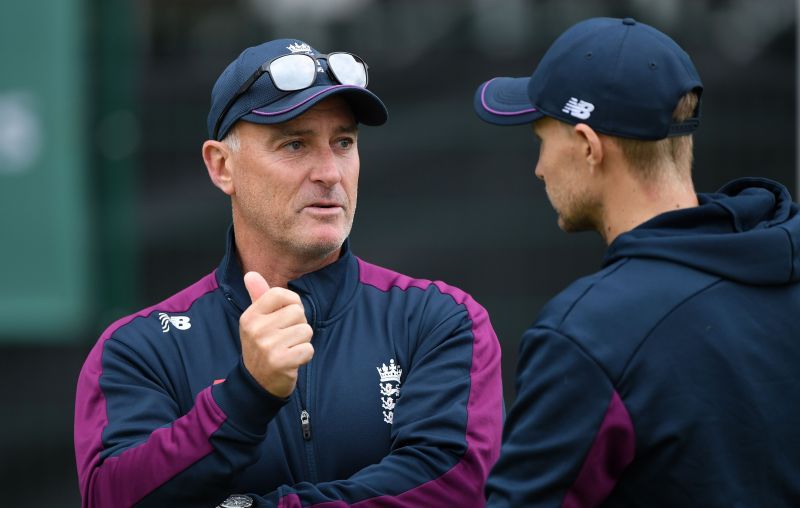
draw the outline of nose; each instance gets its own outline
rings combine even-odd
[[[310,174],[310,179],[314,182],[320,183],[326,187],[332,187],[337,184],[342,180],[342,173],[339,166],[339,161],[336,154],[330,146],[319,150],[317,156],[314,161],[314,165]]]
[[[541,169],[541,165],[537,163],[535,169],[535,175],[539,180],[544,181],[544,176]]]

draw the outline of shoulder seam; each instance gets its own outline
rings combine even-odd
[[[108,338],[124,327],[128,326],[139,318],[146,318],[159,311],[166,312],[186,312],[200,299],[210,293],[216,291],[219,287],[215,277],[216,269],[194,283],[160,302],[120,318],[106,328],[100,336]],[[187,305],[172,309],[166,305],[170,300],[200,284],[207,279],[211,279],[211,286],[204,291],[196,295]]]
[[[529,329],[529,331],[539,329],[551,332],[565,339],[569,342],[587,358],[590,359],[603,374],[616,391],[616,383],[605,367],[598,361],[596,357],[576,340],[574,338],[560,330],[549,326],[537,325]]]
[[[596,284],[614,273],[630,261],[630,258],[625,258],[613,269],[588,285],[580,295],[573,299],[568,309],[564,313],[558,324],[559,327],[563,325],[564,321],[568,318],[574,308],[596,285]]]
[[[665,320],[679,308],[698,295],[710,289],[716,285],[726,280],[718,276],[718,278],[694,292],[688,295],[666,312],[660,318],[642,338],[631,353],[620,372],[619,377],[620,381],[624,377],[633,360],[638,354],[638,353],[654,332],[661,324]]]

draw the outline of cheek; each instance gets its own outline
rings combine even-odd
[[[353,162],[343,169],[342,184],[346,192],[353,202],[356,200],[359,176],[359,165],[358,156],[356,155]]]

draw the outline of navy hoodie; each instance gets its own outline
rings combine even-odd
[[[299,370],[297,388],[287,400],[276,399],[258,385],[242,365],[238,324],[242,311],[250,305],[230,233],[227,252],[218,269],[166,301],[111,324],[89,354],[78,381],[75,420],[75,446],[83,507],[214,507],[230,494],[246,494],[259,506],[343,505],[376,506],[482,506],[484,482],[499,453],[502,418],[499,345],[485,310],[466,293],[444,283],[413,279],[357,259],[345,244],[339,261],[290,282],[288,287],[300,295],[313,332],[314,358]]]
[[[517,398],[508,416],[500,458],[488,481],[489,506],[517,506],[775,507],[800,505],[800,228],[798,208],[783,185],[753,178],[733,181],[714,194],[699,195],[699,206],[665,213],[620,236],[609,246],[602,271],[575,282],[547,305],[523,336],[517,375]]]

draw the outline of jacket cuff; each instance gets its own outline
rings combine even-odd
[[[245,432],[256,435],[264,435],[268,424],[288,401],[289,397],[284,399],[276,397],[263,389],[247,370],[241,359],[226,378],[224,382],[212,386],[212,395],[217,404],[227,416],[228,423]]]

